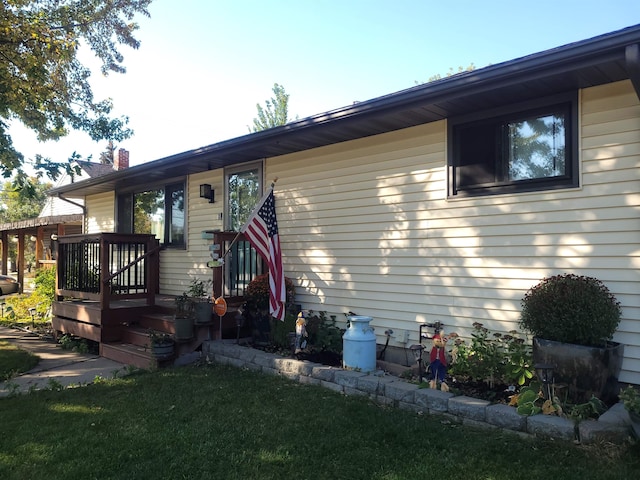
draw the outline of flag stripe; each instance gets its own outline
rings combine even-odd
[[[284,321],[285,311],[286,293],[277,223],[273,190],[269,191],[259,202],[241,231],[254,248],[268,264],[269,272],[270,298],[270,313],[274,317]]]

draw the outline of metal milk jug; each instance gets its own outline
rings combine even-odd
[[[373,327],[369,326],[369,322],[373,319],[371,317],[354,315],[348,317],[349,325],[343,336],[343,367],[346,369],[358,370],[364,372],[371,372],[375,370],[376,366],[376,338]]]

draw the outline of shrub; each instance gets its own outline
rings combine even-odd
[[[55,300],[56,274],[56,268],[52,267],[53,268],[41,268],[36,275],[34,280],[35,286],[35,292],[36,292],[43,297],[48,298],[51,304]]]
[[[596,278],[571,274],[563,274],[545,278],[527,292],[523,298],[520,325],[535,336],[544,339],[588,346],[602,346],[611,339],[620,321],[621,311],[620,304],[603,283]]]
[[[257,276],[250,282],[245,291],[245,304],[249,310],[268,310],[269,306],[269,297],[270,293],[269,278],[269,274],[265,273]],[[286,305],[287,307],[293,304],[295,297],[295,288],[292,281],[289,278],[285,277]]]
[[[526,344],[524,339],[518,337],[517,331],[512,331],[507,334],[496,332],[490,335],[490,331],[478,322],[473,324],[474,330],[471,336],[471,341],[469,345],[454,332],[448,336],[455,339],[452,355],[454,359],[449,369],[450,374],[478,382],[486,382],[492,389],[496,384],[519,385],[525,385],[533,376],[532,357],[530,345]]]

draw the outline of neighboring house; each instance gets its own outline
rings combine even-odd
[[[418,341],[419,323],[441,321],[446,331],[468,336],[475,321],[495,331],[517,330],[521,299],[526,291],[544,277],[568,271],[601,279],[622,303],[623,317],[614,339],[626,344],[621,382],[640,383],[640,25],[584,41],[432,82],[262,131],[54,189],[52,193],[84,198],[86,207],[85,232],[135,232],[150,197],[161,201],[145,223],[167,247],[160,254],[160,293],[179,295],[193,277],[210,277],[208,243],[200,233],[205,230],[237,230],[246,216],[246,194],[255,200],[276,176],[275,196],[285,272],[296,284],[296,301],[306,310],[325,311],[341,320],[348,310],[372,317],[379,343],[385,343],[384,330],[393,329],[390,347],[404,348]],[[216,194],[214,204],[199,196],[201,185],[211,185]]]
[[[2,275],[15,271],[20,284],[24,289],[24,259],[25,245],[27,241],[35,242],[34,252],[36,261],[34,268],[38,268],[53,261],[54,251],[52,247],[52,239],[59,235],[82,233],[84,220],[84,198],[66,197],[61,194],[54,196],[49,196],[38,217],[8,223],[0,224],[0,236],[3,247],[13,241],[17,244],[15,258],[9,258],[9,248],[2,248],[1,267]],[[118,169],[128,168],[128,151],[121,149],[114,165],[94,163],[87,161],[74,160],[71,165],[77,168],[77,172],[72,177],[64,171],[57,180],[55,189],[75,182],[95,178]]]

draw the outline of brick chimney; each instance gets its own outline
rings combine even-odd
[[[125,150],[126,149],[120,148],[118,152],[117,158],[115,159],[114,166],[115,170],[121,170],[129,168],[129,151]]]

